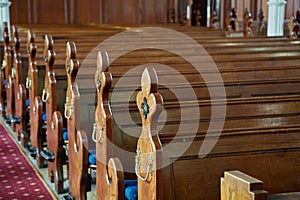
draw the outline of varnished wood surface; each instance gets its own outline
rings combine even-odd
[[[198,159],[197,154],[205,134],[205,129],[201,131],[202,127],[207,127],[207,120],[210,115],[209,101],[199,98],[199,102],[184,105],[183,112],[189,113],[200,103],[202,111],[201,125],[198,138],[185,155],[175,162],[168,168],[164,169],[164,180],[165,198],[180,198],[203,199],[217,199],[218,180],[222,176],[221,172],[230,168],[244,170],[256,177],[255,172],[259,171],[258,176],[266,181],[267,188],[274,192],[287,192],[287,185],[292,185],[288,188],[297,191],[297,180],[290,178],[283,184],[277,181],[277,177],[292,177],[299,173],[295,167],[298,162],[298,139],[297,134],[299,130],[298,123],[298,104],[297,89],[291,89],[297,79],[297,70],[298,54],[291,49],[283,53],[280,49],[284,49],[284,45],[275,48],[274,53],[270,48],[260,55],[255,55],[264,50],[249,47],[249,42],[248,49],[242,47],[227,51],[229,55],[221,56],[226,49],[210,49],[215,52],[214,57],[227,85],[235,84],[239,89],[232,93],[233,100],[229,102],[228,121],[221,139],[211,154],[206,159]],[[143,61],[148,62],[157,57],[156,61],[176,66],[180,69],[189,65],[182,65],[183,61],[170,55],[155,52],[152,57],[147,58],[147,54],[143,55],[141,51],[135,55],[134,53],[127,57],[120,58],[119,63],[112,64],[111,69],[115,70],[117,77],[122,75],[121,67],[129,65],[128,69]],[[166,110],[170,109],[169,116],[170,121],[164,127],[166,135],[160,139],[167,143],[172,139],[177,129],[175,125],[179,123],[176,114],[179,109],[178,105],[172,101],[172,95],[170,95],[170,102],[166,106]],[[186,67],[184,71],[194,85],[203,86],[203,81],[197,79]],[[186,133],[177,141],[176,145],[184,144],[183,139],[189,138],[189,128],[190,122],[185,122]],[[135,141],[128,137],[122,141],[126,148],[134,150]],[[168,71],[158,71],[158,75],[164,79],[168,79]],[[254,45],[261,45],[263,40],[252,41]],[[177,157],[175,153],[167,158],[173,160]],[[234,50],[243,52],[240,56],[234,54]],[[130,124],[124,124],[127,129],[131,131]],[[288,171],[281,170],[287,167],[283,163],[288,163]],[[245,92],[248,86],[247,92],[242,95],[238,90]],[[172,86],[176,87],[183,86],[179,83]],[[276,179],[271,181],[269,177],[276,177]],[[204,95],[199,89],[199,96]],[[137,115],[133,114],[133,118],[138,119]],[[205,186],[197,183],[206,182]],[[125,166],[133,165],[132,160],[128,159],[132,163]],[[91,67],[95,61],[91,60]],[[137,78],[139,73],[133,74]],[[191,117],[192,121],[198,120]],[[78,138],[77,144],[81,143]],[[132,83],[137,82],[135,78]],[[127,90],[125,84],[123,89]],[[270,66],[275,69],[270,70]],[[290,79],[291,75],[295,79]],[[290,165],[290,161],[295,162]],[[193,191],[198,191],[194,195]],[[222,43],[225,47],[226,42]],[[141,57],[139,62],[138,57]]]

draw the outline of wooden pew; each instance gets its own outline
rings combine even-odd
[[[97,59],[97,71],[95,75],[96,86],[98,99],[95,114],[95,121],[93,135],[93,140],[96,144],[97,171],[96,184],[96,189],[97,199],[124,199],[124,181],[123,168],[121,163],[118,158],[113,158],[113,154],[111,144],[113,140],[113,136],[112,127],[113,119],[109,102],[109,98],[108,94],[112,83],[112,75],[108,71],[109,62],[107,52],[99,52]]]
[[[243,20],[244,28],[243,26],[244,33],[244,37],[252,37],[253,35],[253,34],[252,30],[251,25],[253,21],[251,12],[247,11],[249,10],[247,8],[244,13],[244,22]]]
[[[189,137],[189,127],[194,124],[190,123],[185,124],[181,120],[181,124],[187,132],[178,134],[177,139],[171,131],[177,131],[175,124],[180,122],[171,121],[170,125],[166,124],[160,132],[159,137],[163,145],[166,146],[171,142],[175,148],[184,145],[184,141],[195,140],[183,155],[178,155],[169,151],[169,156],[164,155],[166,160],[171,159],[171,165],[163,170],[164,197],[168,199],[172,198],[205,199],[218,199],[218,180],[217,176],[229,169],[237,169],[258,174],[267,180],[267,190],[274,192],[286,192],[293,189],[297,191],[299,183],[298,179],[291,180],[299,171],[297,168],[299,161],[299,148],[297,149],[299,139],[296,135],[299,130],[299,120],[297,120],[297,112],[295,113],[296,121],[288,126],[278,126],[273,127],[271,123],[276,123],[276,117],[269,119],[267,113],[263,114],[260,119],[253,119],[253,122],[245,116],[238,115],[234,116],[230,114],[232,109],[250,113],[253,109],[246,105],[251,101],[237,103],[239,104],[243,103],[247,109],[243,110],[241,105],[234,108],[227,108],[230,115],[226,118],[224,130],[217,144],[209,155],[204,158],[198,158],[199,152],[199,148],[202,144],[205,137],[206,131],[205,125],[200,123],[203,134],[195,137]],[[283,164],[289,160],[293,162],[290,166],[290,171],[285,171],[286,166]],[[257,123],[263,123],[267,125],[266,127],[253,127]],[[279,104],[273,108],[285,107],[283,109],[289,109],[285,106]],[[205,181],[205,185],[197,186],[197,183]],[[128,127],[127,131],[135,132],[133,128]],[[278,185],[277,179],[285,182]],[[264,105],[274,107],[269,102]],[[211,139],[213,139],[213,133],[209,133]],[[298,106],[294,107],[289,108],[296,110]],[[169,176],[173,177],[170,184]],[[256,117],[250,114],[248,118]],[[280,109],[281,114],[284,116],[284,112]],[[147,159],[143,166],[147,166]],[[193,105],[190,112],[195,109]],[[259,109],[260,106],[264,107],[260,101]],[[293,104],[297,100],[290,102]],[[266,121],[270,121],[268,126]],[[197,192],[190,193],[192,190]],[[206,121],[201,118],[200,121]],[[123,141],[129,141],[128,138]],[[271,144],[266,141],[272,141]],[[130,146],[128,143],[124,146]],[[239,122],[239,126],[235,127]],[[166,130],[166,134],[162,133]],[[292,139],[292,143],[288,142]]]
[[[7,23],[4,22],[3,30],[4,46],[4,52],[5,58],[4,56],[5,66],[4,65],[5,69],[6,89],[6,113],[5,117],[7,122],[10,124],[14,115],[14,103],[13,92],[12,71],[12,60],[10,44],[10,37],[9,35]]]
[[[234,199],[240,199],[259,200],[267,200],[267,191],[263,190],[263,183],[259,180],[245,174],[239,171],[227,171],[229,172],[224,172],[224,178],[221,178],[221,200]]]
[[[290,39],[294,39],[299,38],[300,34],[300,13],[299,9],[296,13],[296,15],[292,15],[290,18],[289,25],[288,23],[289,33],[289,37]]]
[[[285,200],[299,199],[300,197],[300,192],[292,192],[280,194],[268,194],[268,192],[263,189],[263,182],[255,178],[237,170],[233,170],[235,171],[225,171],[224,174],[224,179],[222,176],[221,181],[221,200],[232,199],[238,199],[261,200],[280,200],[287,199]]]
[[[87,197],[86,192],[90,190],[88,170],[88,143],[86,133],[83,131],[77,131],[80,127],[79,102],[79,94],[78,87],[76,81],[76,77],[79,67],[79,63],[76,59],[76,48],[74,43],[67,43],[67,52],[66,67],[68,78],[66,103],[65,104],[65,116],[68,121],[68,144],[69,166],[69,192],[71,197],[75,199],[86,199]]]
[[[28,69],[28,74],[26,82],[26,86],[28,90],[29,95],[30,109],[29,114],[30,118],[29,123],[30,121],[30,139],[32,147],[31,154],[36,158],[37,166],[41,169],[44,165],[45,159],[41,156],[41,152],[43,149],[43,141],[45,141],[45,135],[42,128],[43,122],[42,118],[43,108],[42,100],[40,96],[38,96],[39,84],[38,79],[39,79],[36,59],[36,55],[37,47],[35,43],[34,36],[34,32],[27,32],[30,34],[29,38],[32,43],[29,44],[30,52],[29,50]]]
[[[64,188],[63,165],[66,161],[66,156],[63,150],[64,141],[63,140],[63,120],[61,115],[61,111],[58,110],[56,103],[56,81],[54,69],[54,64],[56,55],[53,49],[53,40],[51,36],[45,35],[45,44],[46,42],[45,50],[49,50],[45,52],[46,62],[47,60],[43,94],[42,95],[42,100],[45,104],[46,114],[46,133],[47,149],[45,149],[41,152],[43,157],[47,162],[48,171],[48,175],[51,181],[55,183],[55,188],[58,193],[64,193]]]
[[[96,187],[97,199],[136,199],[138,194],[137,187],[137,180],[124,180],[123,168],[120,159],[113,156],[114,149],[112,143],[116,136],[113,130],[113,118],[111,111],[109,100],[109,92],[112,82],[112,74],[108,71],[109,63],[107,52],[99,52],[97,58],[97,71],[95,77],[95,81],[98,94],[97,106],[95,114],[95,122],[93,134],[93,140],[96,144],[97,168]]]
[[[4,72],[2,69],[2,65],[1,64],[0,79],[0,95],[1,93],[0,102],[0,116],[3,118],[5,115],[5,105],[6,95],[5,86],[6,82]]]

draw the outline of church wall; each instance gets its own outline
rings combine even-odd
[[[156,23],[166,23],[168,20],[168,11],[173,8],[180,7],[180,2],[185,0],[11,0],[12,4],[10,8],[11,16],[11,23],[15,24],[26,23],[58,23],[62,24],[99,23],[122,24]],[[236,7],[238,15],[238,20],[242,21],[243,12],[245,8],[248,8],[252,13],[254,20],[256,20],[260,9],[263,9],[265,16],[265,20],[267,20],[268,9],[267,4],[268,0],[221,0],[221,4],[223,9],[220,14],[222,17],[220,24],[224,24],[226,18],[229,14],[231,8]],[[300,0],[287,0],[285,19],[289,19],[290,15],[300,8]],[[175,15],[179,15],[181,12],[175,9]]]

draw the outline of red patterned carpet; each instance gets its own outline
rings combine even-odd
[[[23,154],[22,151],[13,140],[1,123],[0,124],[0,200],[11,200],[9,199],[18,200],[32,200],[41,199],[46,200],[51,199],[56,199],[52,194],[47,188],[41,180],[37,172],[33,169],[31,165]]]

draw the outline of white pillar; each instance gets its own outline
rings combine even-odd
[[[286,1],[284,0],[269,0],[268,3],[268,19],[267,36],[283,36],[284,34],[284,14]]]
[[[9,8],[11,4],[11,2],[7,0],[0,0],[0,32],[1,30],[0,35],[0,41],[4,40],[3,39],[3,22],[7,22],[9,30],[10,32],[10,19]]]

